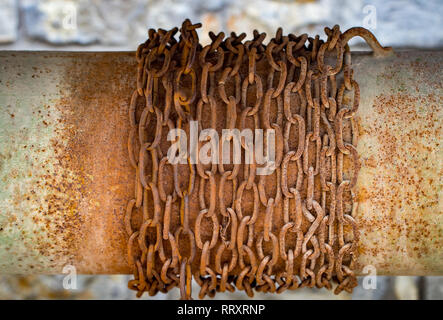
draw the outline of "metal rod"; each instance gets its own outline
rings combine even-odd
[[[127,117],[128,102],[135,85],[136,62],[133,53],[5,52],[0,52],[0,273],[30,274],[43,273],[61,273],[65,264],[76,266],[78,273],[129,273],[126,255],[126,238],[122,219],[127,201],[134,194],[133,174],[127,155],[128,122]],[[360,204],[355,214],[361,230],[357,270],[362,274],[366,265],[374,266],[378,274],[401,275],[443,275],[443,214],[441,197],[443,112],[442,107],[442,52],[405,51],[386,58],[375,58],[366,53],[353,54],[354,73],[361,89],[361,104],[357,115],[359,136],[358,149],[362,166],[358,180],[356,196]]]

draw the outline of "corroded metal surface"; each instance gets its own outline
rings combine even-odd
[[[347,41],[356,36],[363,37],[374,51],[373,56],[392,54],[392,49],[382,47],[368,30],[356,27],[342,33],[338,25],[324,30],[328,38],[326,42],[304,35],[284,34],[282,28],[277,29],[274,39],[266,40],[266,34],[255,31],[252,40],[244,41],[245,35],[210,34],[213,43],[203,47],[195,30],[202,26],[185,19],[180,29],[174,28],[168,31],[149,29],[149,39],[137,48],[137,87],[132,95],[129,113],[131,132],[128,142],[128,156],[136,172],[134,180],[138,190],[128,204],[124,222],[128,237],[128,261],[135,276],[127,285],[141,296],[145,291],[152,295],[179,287],[182,298],[189,299],[193,294],[188,282],[193,278],[200,286],[199,299],[226,291],[245,290],[251,298],[255,292],[280,293],[302,287],[332,288],[332,282],[338,282],[334,292],[351,291],[357,284],[354,270],[359,231],[353,216],[354,194],[360,165],[356,148],[358,131],[353,118],[359,106],[359,86],[353,77],[351,54]],[[270,169],[270,148],[263,167],[260,153],[255,149],[256,162],[225,166],[227,141],[223,137],[222,127],[244,132],[253,126],[257,146],[258,130],[275,129],[275,159],[272,170],[262,175],[265,166]],[[192,119],[197,121],[196,131],[200,137],[209,127],[222,137],[210,152],[213,157],[212,166],[205,166],[200,153],[211,143],[201,146],[195,165],[188,152],[181,168],[159,146],[170,146],[164,131],[192,126]],[[168,163],[173,166],[173,174],[166,173],[163,167]],[[190,202],[199,203],[199,207],[190,212]],[[185,86],[183,80],[187,73],[192,84]],[[354,98],[343,104],[343,98],[352,93]],[[220,117],[226,121],[220,128],[216,124]],[[136,216],[142,216],[138,225],[132,223]],[[325,56],[334,60],[335,64],[325,63]],[[203,117],[210,112],[211,120]],[[178,43],[174,36],[179,30]],[[172,187],[165,191],[165,183]],[[237,152],[233,149],[229,159]],[[182,234],[188,236],[184,243]]]
[[[76,266],[80,273],[127,273],[127,264],[124,252],[126,247],[122,220],[124,204],[128,197],[129,173],[130,167],[126,159],[126,122],[127,94],[134,85],[127,76],[134,68],[132,53],[117,54],[25,53],[0,53],[1,66],[0,83],[1,190],[0,195],[0,269],[2,273],[61,273],[64,265],[68,263]]]
[[[372,263],[382,274],[420,275],[443,274],[443,204],[442,200],[443,118],[443,91],[441,70],[443,66],[443,56],[441,52],[400,52],[391,57],[373,62],[369,57],[361,56],[355,67],[355,74],[361,88],[361,106],[358,115],[360,119],[358,152],[361,156],[362,167],[357,186],[360,205],[357,215],[361,229],[360,267]]]
[[[76,199],[74,187],[69,193],[65,193],[66,188],[75,178],[75,174],[55,164],[56,151],[63,147],[65,141],[57,141],[56,136],[63,131],[59,123],[61,115],[52,101],[57,101],[63,93],[55,86],[63,81],[63,73],[54,70],[63,70],[63,61],[56,57],[51,58],[34,57],[32,64],[28,62],[32,54],[1,53],[0,134],[1,139],[0,150],[0,173],[1,177],[0,208],[0,269],[6,273],[28,273],[60,270],[57,268],[66,262],[64,235],[68,229],[65,223],[74,212],[75,205],[70,201]],[[60,142],[61,147],[56,147],[55,142]],[[43,87],[46,95],[41,95]]]
[[[127,155],[127,118],[128,98],[135,87],[134,71],[136,62],[132,53],[24,53],[2,52],[0,56],[0,211],[0,273],[60,273],[66,262],[75,265],[80,273],[128,273],[123,218],[126,203],[134,193],[133,176]],[[441,75],[441,53],[406,52],[390,58],[375,59],[368,55],[353,55],[355,76],[361,87],[361,104],[358,115],[360,137],[358,147],[362,164],[358,185],[359,208],[357,214],[361,229],[359,267],[370,264],[376,267],[379,274],[441,274],[443,270],[442,244],[443,238],[442,204],[439,196],[441,192],[441,148],[442,112],[440,108],[442,96]]]

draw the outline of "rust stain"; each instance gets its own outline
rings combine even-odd
[[[134,171],[130,165],[127,152],[128,118],[128,103],[135,86],[136,61],[132,53],[111,54],[99,53],[95,54],[91,53],[79,60],[69,59],[63,86],[68,88],[56,107],[62,114],[58,136],[63,140],[54,140],[53,144],[58,154],[57,158],[60,166],[75,174],[69,183],[60,183],[60,193],[68,196],[66,202],[53,210],[64,213],[64,219],[60,226],[63,231],[65,251],[73,253],[72,263],[82,273],[130,273],[126,256],[127,237],[124,230],[123,217],[127,202],[134,194]],[[199,209],[198,193],[194,192],[190,198],[190,223],[194,225]],[[270,195],[276,192],[275,173],[266,178],[266,190]],[[243,199],[246,211],[252,211],[253,197],[250,192],[245,192]],[[179,165],[179,173],[181,184],[187,184],[187,165]],[[275,209],[274,215],[275,223],[280,224],[283,218],[281,202]],[[210,238],[212,233],[212,225],[208,222],[202,229],[202,237]],[[162,150],[166,151],[169,144],[165,134],[161,141]],[[350,135],[350,123],[345,123],[344,135],[347,140]],[[267,71],[265,62],[257,66],[258,71],[264,75]],[[222,117],[218,117],[217,128],[222,128],[226,120]],[[180,224],[178,213],[171,222],[172,227]],[[345,177],[351,173],[347,160],[344,165]],[[321,193],[320,189],[315,189],[315,200],[320,201]],[[277,271],[284,268],[284,264],[281,260],[275,267]],[[257,220],[257,229],[263,226],[263,218]],[[225,195],[225,202],[229,203],[231,195],[228,191]],[[264,208],[260,207],[259,217],[265,216]],[[306,221],[301,228],[306,232],[309,225]],[[173,205],[173,212],[180,211],[177,203]],[[297,146],[297,138],[293,136],[290,142]],[[309,150],[310,155],[314,158],[315,148]],[[185,256],[189,248],[185,247],[181,249]],[[349,204],[350,196],[346,195],[344,200]],[[209,126],[209,119],[205,119],[204,125]],[[222,106],[222,101],[218,97],[217,104]],[[230,169],[233,165],[226,165],[226,170]],[[194,189],[198,190],[198,178]],[[255,92],[248,93],[252,99]],[[276,103],[273,102],[272,108],[276,109]],[[268,243],[264,249],[269,251]],[[306,180],[302,189],[306,189]],[[244,170],[240,170],[240,178]],[[137,217],[133,224],[137,225]],[[330,175],[329,167],[326,174]],[[289,174],[295,178],[295,173]]]
[[[75,252],[73,263],[81,273],[129,273],[125,253],[126,241],[123,225],[123,211],[130,196],[133,192],[131,170],[127,155],[127,105],[131,90],[134,85],[132,75],[134,68],[132,54],[127,53],[115,54],[91,54],[80,60],[72,59],[66,71],[65,78],[69,91],[57,106],[62,113],[63,130],[60,134],[64,140],[65,147],[61,148],[59,157],[60,165],[68,168],[77,175],[76,181],[66,186],[65,192],[74,194],[74,200],[65,211],[65,221],[62,227],[66,230],[65,242],[71,252]],[[60,140],[53,143],[59,144]]]
[[[29,158],[31,171],[10,170],[8,180],[28,175],[36,182],[28,193],[15,191],[14,206],[19,208],[22,203],[32,202],[39,210],[30,214],[39,230],[34,230],[36,242],[31,244],[50,260],[49,265],[29,264],[29,270],[56,270],[60,261],[68,257],[81,273],[129,273],[126,258],[126,237],[122,220],[127,201],[133,196],[133,173],[127,157],[127,107],[135,82],[135,60],[132,53],[88,53],[86,58],[68,54],[48,54],[47,58],[61,57],[56,64],[68,66],[59,90],[62,97],[54,106],[39,109],[34,115],[42,129],[55,127],[57,137],[51,141],[51,147],[57,159],[40,163],[39,159],[46,159],[47,150],[33,143],[21,145],[22,150],[31,150],[35,158]],[[379,270],[403,274],[441,273],[443,245],[441,186],[442,169],[441,165],[442,107],[442,84],[434,70],[441,70],[441,64],[429,63],[425,59],[411,61],[400,56],[401,63],[379,63],[385,66],[382,72],[374,72],[376,96],[369,103],[363,101],[357,124],[361,142],[369,144],[361,153],[362,168],[357,198],[361,202],[358,219],[361,230],[360,253],[366,257],[360,262],[376,261]],[[1,228],[16,228],[23,220],[13,214]],[[18,260],[17,268],[26,269],[26,252]],[[11,155],[3,152],[0,156],[0,167],[5,165]],[[41,204],[37,195],[41,189],[50,190]],[[45,72],[50,74],[51,68],[44,67],[33,70],[34,74]],[[15,112],[7,117],[16,122],[20,115]],[[212,229],[209,224],[202,236],[209,237]],[[266,186],[273,187],[275,177],[271,176]],[[191,223],[195,222],[196,208],[192,210]],[[277,224],[281,218],[280,207],[276,212]],[[252,202],[251,195],[245,194],[245,202]],[[362,98],[370,96],[362,86]],[[62,113],[62,118],[54,117],[55,113]],[[29,138],[24,130],[22,140]],[[228,191],[225,201],[229,202],[230,195]],[[39,176],[34,169],[38,165]],[[276,191],[267,187],[269,193]],[[15,83],[4,83],[9,87]]]
[[[0,268],[2,272],[18,274],[29,273],[54,273],[61,272],[61,268],[69,259],[69,253],[62,247],[64,230],[60,227],[63,223],[64,219],[59,210],[65,208],[69,195],[62,193],[65,188],[65,170],[54,163],[52,156],[54,151],[49,140],[53,135],[53,130],[58,130],[57,113],[52,102],[58,98],[58,93],[53,90],[60,79],[55,71],[37,82],[31,74],[56,60],[56,54],[49,59],[32,53],[22,52],[14,54],[5,52],[0,55],[3,68],[0,82],[5,83],[6,89],[0,92],[2,114],[0,118],[3,142],[0,158],[0,172],[2,176],[1,205],[3,214],[0,218]]]
[[[443,102],[441,82],[436,78],[423,76],[432,74],[432,66],[425,60],[408,62],[406,66],[402,61],[385,69],[381,81],[394,81],[398,86],[390,86],[390,92],[383,91],[374,98],[372,108],[365,113],[366,119],[361,128],[361,137],[365,144],[361,149],[363,154],[363,173],[359,183],[358,198],[363,208],[359,214],[359,223],[362,228],[362,236],[365,240],[360,249],[367,257],[366,261],[373,259],[384,273],[388,270],[396,270],[396,274],[437,274],[442,272],[443,254],[443,213],[440,199],[443,174],[441,140],[443,131],[441,106]],[[374,235],[381,232],[385,235],[377,241]]]

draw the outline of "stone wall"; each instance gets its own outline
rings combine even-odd
[[[443,6],[440,0],[391,1],[383,0],[301,0],[297,1],[285,0],[192,0],[186,1],[168,0],[0,0],[0,50],[133,50],[147,37],[147,28],[170,28],[178,25],[186,18],[204,23],[200,35],[203,43],[208,41],[207,31],[243,31],[251,35],[253,28],[272,35],[279,26],[283,26],[284,32],[322,34],[323,27],[340,23],[342,30],[358,25],[369,28],[378,38],[383,45],[398,47],[437,48],[443,46]],[[0,299],[43,298],[96,299],[132,299],[136,295],[125,287],[129,276],[78,276],[78,290],[63,290],[63,276],[0,276]],[[376,290],[368,290],[359,285],[352,295],[345,293],[335,297],[330,291],[305,289],[278,295],[255,295],[259,298],[275,299],[443,299],[443,277],[378,277]],[[247,298],[243,293],[218,294],[216,298],[239,299]],[[178,298],[178,290],[166,295],[158,294],[154,299]],[[352,43],[358,47],[361,42],[357,39]]]
[[[271,34],[281,25],[285,32],[299,33],[321,34],[323,27],[340,24],[342,30],[358,25],[369,28],[384,45],[399,47],[421,47],[434,48],[443,46],[443,6],[440,0],[260,0],[208,0],[204,1],[196,0],[181,1],[177,0],[1,0],[0,4],[0,49],[34,50],[41,49],[72,50],[132,50],[147,37],[147,28],[154,27],[170,28],[179,24],[186,18],[203,23],[204,27],[199,31],[203,42],[208,42],[207,32],[211,30],[218,32],[244,31],[250,35],[254,29]],[[357,44],[362,40],[356,39],[352,44]]]

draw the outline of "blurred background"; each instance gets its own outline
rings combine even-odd
[[[245,32],[250,36],[254,28],[273,36],[278,27],[282,26],[285,33],[323,34],[324,26],[340,25],[343,31],[353,26],[362,26],[371,30],[383,45],[404,48],[442,49],[443,45],[443,1],[439,0],[241,0],[190,0],[186,1],[172,0],[0,0],[0,50],[134,51],[146,38],[148,28],[170,28],[180,25],[185,18],[189,18],[194,22],[203,22],[203,27],[198,31],[202,44],[209,42],[208,31]],[[135,299],[135,293],[127,289],[127,282],[130,276],[119,275],[107,276],[95,276],[77,275],[76,288],[66,290],[63,286],[64,275],[50,276],[30,275],[26,276],[0,275],[0,299]],[[443,299],[443,277],[387,277],[377,276],[376,289],[364,289],[360,284],[351,295],[345,292],[337,296],[327,290],[303,289],[278,295],[255,294],[255,298],[268,299]],[[166,295],[162,293],[150,298],[147,294],[141,299],[179,299],[178,289]],[[241,299],[248,298],[242,292],[216,295],[216,299]],[[360,39],[353,39],[351,45],[356,49],[364,48]],[[193,292],[199,292],[196,285]]]
[[[147,28],[171,28],[180,24],[185,18],[189,18],[194,22],[202,22],[204,27],[199,30],[201,41],[205,44],[209,39],[207,35],[208,31],[238,31],[252,34],[253,28],[273,36],[278,27],[283,27],[285,33],[294,33],[323,34],[324,26],[340,25],[342,30],[358,25],[370,29],[385,46],[434,48],[443,46],[443,29],[442,25],[443,7],[441,0],[242,0],[117,0],[0,0],[0,49],[7,50],[79,50],[83,51],[98,50],[133,50],[147,38]]]

